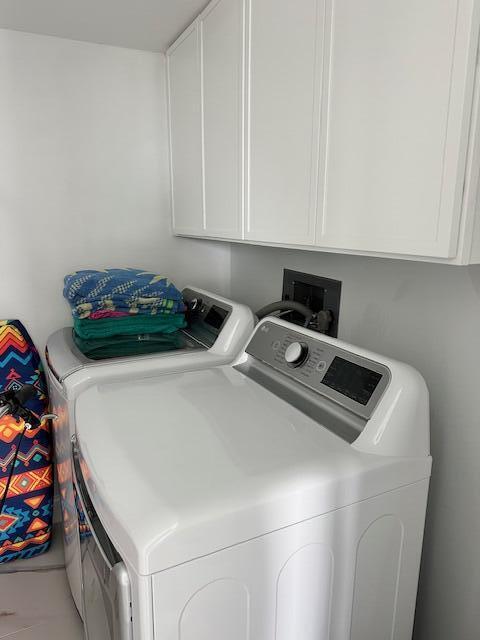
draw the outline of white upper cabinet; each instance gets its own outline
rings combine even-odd
[[[480,73],[477,59],[480,24],[480,0],[214,0],[168,51],[174,233],[312,249],[464,264],[480,261]]]
[[[327,86],[321,168],[319,186],[319,210],[316,245],[344,249],[443,257],[456,255],[466,151],[465,137],[471,104],[468,100],[468,59],[475,51],[470,38],[471,17],[468,13],[469,2],[449,0],[331,0],[327,6]]]
[[[175,232],[196,235],[201,235],[204,231],[202,160],[201,109],[200,53],[198,31],[194,23],[169,50],[168,61],[169,104],[169,123],[172,191],[173,225]]]
[[[249,0],[250,21],[248,63],[249,75],[247,94],[247,154],[246,239],[291,244],[314,244],[316,197],[315,188],[322,68],[324,0]]]
[[[243,85],[244,61],[244,0],[215,0],[200,17],[200,25],[202,52],[203,118],[205,224],[207,236],[215,237],[242,238],[243,192]]]

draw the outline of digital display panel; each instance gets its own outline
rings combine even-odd
[[[208,312],[205,318],[205,323],[218,330],[222,327],[224,321],[228,314],[228,311],[217,306],[213,305]]]
[[[335,357],[323,378],[322,383],[349,398],[363,405],[367,404],[382,378],[381,374],[351,362],[339,357]]]

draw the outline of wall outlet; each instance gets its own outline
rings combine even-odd
[[[334,337],[338,336],[338,323],[340,310],[341,282],[336,280],[290,270],[284,268],[282,299],[295,301],[304,304],[317,314],[321,312],[328,312],[320,314],[319,319],[324,319],[327,314],[330,319],[327,328],[323,329],[322,322],[317,322],[315,317],[308,327]],[[296,312],[291,312],[281,317],[295,324],[303,325],[305,318]]]

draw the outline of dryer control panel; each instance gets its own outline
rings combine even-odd
[[[215,342],[232,312],[231,306],[219,300],[194,290],[186,288],[182,292],[187,309],[186,315],[188,323],[188,327],[184,332],[207,347],[211,347]]]
[[[246,348],[246,353],[287,376],[294,379],[314,391],[336,402],[364,419],[370,418],[378,402],[389,383],[391,375],[389,369],[382,364],[357,355],[324,341],[290,329],[273,322],[266,321],[255,332]]]

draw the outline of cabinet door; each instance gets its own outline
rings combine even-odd
[[[202,51],[204,174],[206,235],[215,237],[242,238],[243,182],[243,76],[244,54],[244,0],[219,0],[210,4],[200,20]]]
[[[329,92],[325,111],[326,123],[321,156],[325,158],[321,171],[317,233],[317,245],[345,249],[444,257],[455,256],[460,213],[468,122],[469,82],[467,70],[474,52],[470,0],[329,0],[327,4],[328,72],[324,80]]]
[[[246,239],[291,244],[313,244],[315,231],[316,186],[319,122],[319,103],[321,90],[324,16],[324,0],[286,0],[280,3],[276,0],[250,0],[248,113]]]
[[[197,23],[194,23],[172,47],[168,52],[169,108],[172,194],[173,226],[174,232],[198,235],[202,235],[204,231],[202,168],[201,101],[200,55]]]

